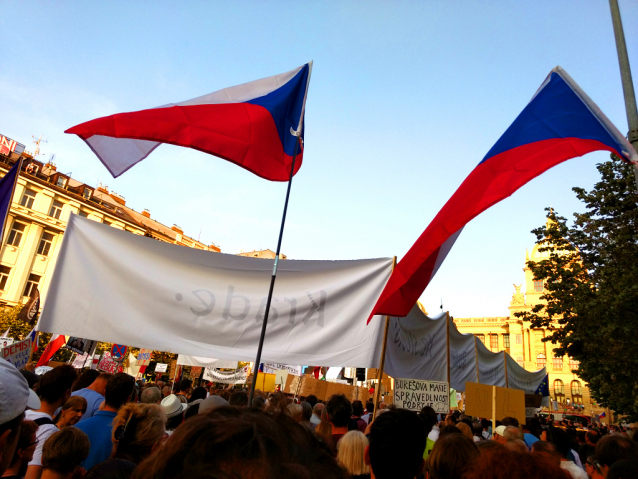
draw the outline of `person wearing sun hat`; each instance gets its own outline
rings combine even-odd
[[[494,440],[504,445],[507,441],[505,437],[505,433],[506,427],[507,426],[501,425],[494,430],[492,440]]]
[[[21,373],[10,363],[0,358],[0,475],[4,474],[11,461],[17,442],[21,423],[26,409],[40,409],[40,401],[36,394],[30,389],[27,381]]]
[[[166,425],[166,429],[169,434],[179,426],[184,421],[184,411],[188,408],[188,404],[183,402],[174,394],[170,394],[161,401],[161,406],[165,413],[167,418]]]

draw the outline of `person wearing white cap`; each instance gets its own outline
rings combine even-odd
[[[17,443],[21,423],[24,416],[25,409],[39,409],[40,401],[33,391],[29,387],[27,381],[12,364],[0,358],[0,475],[4,474],[10,463]]]
[[[507,441],[506,437],[505,439],[505,434],[506,426],[503,425],[499,425],[493,432],[492,440],[494,440],[504,445]]]

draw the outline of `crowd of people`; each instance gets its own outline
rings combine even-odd
[[[576,428],[573,424],[534,418],[521,425],[515,418],[506,417],[492,430],[491,420],[469,417],[458,411],[441,418],[430,406],[416,413],[381,402],[375,414],[373,402],[351,401],[343,395],[334,395],[323,403],[314,396],[294,398],[280,392],[265,394],[258,391],[250,407],[246,390],[195,387],[188,378],[175,384],[143,384],[125,373],[109,374],[91,370],[79,374],[69,365],[59,366],[39,377],[0,359],[0,472],[3,478],[51,479],[72,478],[171,478],[299,478],[454,479],[517,478],[579,479],[592,478],[621,479],[638,478],[638,430],[607,426]]]

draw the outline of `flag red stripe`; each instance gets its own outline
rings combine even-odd
[[[604,150],[616,153],[612,148],[598,141],[574,138],[561,138],[541,141],[523,145],[499,154],[480,164],[474,169],[444,206],[406,254],[396,266],[371,315],[387,315],[403,317],[408,314],[431,280],[434,266],[442,244],[452,235],[480,213],[512,194],[526,183],[554,166],[567,160],[593,151]]]
[[[263,178],[276,181],[289,181],[292,157],[285,153],[273,117],[267,109],[261,106],[248,103],[231,103],[165,107],[112,115],[92,120],[68,129],[66,133],[76,134],[85,140],[95,135],[155,141],[191,148],[220,157],[246,169]],[[303,154],[300,149],[295,165],[295,174],[301,166]]]

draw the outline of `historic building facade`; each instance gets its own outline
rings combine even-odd
[[[586,413],[598,413],[604,410],[595,406],[590,397],[589,390],[582,379],[577,376],[578,363],[566,356],[558,357],[554,354],[555,346],[550,342],[543,342],[543,338],[551,334],[549,330],[532,328],[529,322],[520,320],[514,316],[515,312],[531,310],[533,306],[542,302],[540,298],[543,293],[543,281],[534,281],[532,272],[527,266],[527,260],[539,261],[549,253],[538,251],[539,245],[535,245],[531,253],[526,252],[524,272],[525,276],[524,284],[514,284],[514,291],[509,308],[511,314],[507,317],[453,318],[460,332],[474,334],[492,351],[496,352],[505,350],[524,368],[532,372],[546,366],[549,377],[550,398],[557,401],[561,410],[565,407],[570,408],[576,405],[583,406]]]
[[[221,252],[217,245],[208,245],[185,235],[182,229],[176,225],[169,227],[154,220],[148,210],[138,212],[127,206],[124,197],[113,192],[102,186],[95,187],[85,184],[58,171],[54,164],[37,161],[32,155],[24,151],[24,146],[0,135],[0,176],[4,176],[21,157],[23,162],[6,222],[0,258],[0,306],[13,306],[26,301],[34,288],[38,288],[41,297],[45,300],[63,236],[69,217],[73,213],[116,228],[170,243],[210,251]]]

